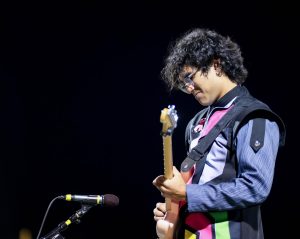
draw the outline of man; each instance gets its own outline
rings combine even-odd
[[[204,108],[190,121],[186,128],[187,157],[182,163],[180,171],[173,167],[173,178],[167,179],[162,175],[155,178],[153,183],[165,198],[169,198],[179,206],[177,218],[173,223],[172,236],[166,235],[157,235],[161,238],[238,239],[264,239],[260,210],[260,206],[269,195],[272,185],[275,163],[279,146],[284,144],[285,134],[285,127],[280,117],[276,114],[265,104],[250,95],[247,89],[242,85],[245,81],[248,73],[243,64],[243,60],[239,46],[228,37],[223,36],[214,31],[206,29],[193,29],[179,38],[171,48],[161,75],[171,90],[179,89],[188,94],[192,95]],[[154,218],[157,223],[166,220],[167,215],[165,203],[157,203],[154,212]]]

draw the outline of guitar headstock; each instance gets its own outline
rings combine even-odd
[[[164,108],[161,112],[160,119],[160,121],[163,125],[161,133],[164,136],[168,135],[172,135],[172,134],[174,130],[177,126],[178,117],[177,112],[174,105],[169,105],[168,108]]]

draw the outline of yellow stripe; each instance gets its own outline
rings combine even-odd
[[[193,233],[187,230],[185,230],[185,232],[184,239],[196,239],[196,234]]]
[[[71,201],[71,194],[67,194],[65,199],[68,201]]]
[[[65,223],[67,226],[71,224],[72,223],[71,220],[67,219],[69,220],[65,221]]]

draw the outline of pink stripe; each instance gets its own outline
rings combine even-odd
[[[200,235],[199,239],[212,239],[212,226],[210,225],[208,226],[202,230],[198,230],[200,231]]]
[[[208,133],[216,124],[227,112],[232,106],[226,109],[217,111],[214,113],[213,114],[209,119],[207,124],[204,129],[203,129],[201,133],[201,137],[199,138],[203,137],[208,134]]]

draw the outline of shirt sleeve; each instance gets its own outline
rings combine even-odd
[[[218,210],[228,210],[242,208],[261,203],[266,199],[270,192],[272,185],[275,165],[279,144],[279,130],[278,125],[274,122],[266,120],[264,141],[264,145],[256,152],[250,147],[250,141],[252,130],[253,120],[251,120],[239,130],[236,140],[236,151],[238,163],[238,168],[237,177],[230,181],[217,184],[212,184],[208,182],[202,185],[196,184],[189,184],[186,186],[187,190],[187,203],[189,212],[202,212]]]

